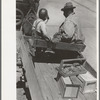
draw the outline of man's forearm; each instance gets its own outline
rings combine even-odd
[[[47,40],[51,40],[49,36],[45,35],[42,36]]]

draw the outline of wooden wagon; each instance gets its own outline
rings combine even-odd
[[[23,37],[21,41],[22,41],[22,47],[21,45],[22,53],[22,57],[23,65],[26,71],[26,76],[30,92],[32,100],[34,100],[34,97],[37,100],[41,99],[42,100],[61,100],[68,100],[68,98],[62,98],[61,94],[60,96],[60,91],[58,87],[58,83],[53,79],[57,76],[58,71],[55,69],[58,68],[60,65],[60,63],[62,59],[83,59],[83,56],[81,52],[83,52],[86,46],[83,44],[72,44],[60,42],[58,43],[51,43],[51,48],[54,52],[55,50],[55,54],[48,55],[44,53],[37,53],[37,49],[39,48],[43,49],[47,49],[48,48],[48,44],[45,40],[41,39],[34,38],[34,39],[31,45],[29,41],[33,38],[32,37],[24,36]],[[96,93],[88,94],[82,94],[80,91],[79,94],[75,100],[85,100],[87,98],[89,100],[90,100],[92,96],[93,100],[96,100]],[[96,77],[96,73],[88,63],[86,60],[84,68],[92,74],[93,74],[94,77]],[[30,55],[30,49],[33,48],[34,48],[35,55],[31,56]],[[40,91],[39,92],[37,95],[36,91]]]

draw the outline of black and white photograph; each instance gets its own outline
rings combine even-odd
[[[16,17],[15,15],[16,23],[15,25],[16,29],[16,84],[16,100],[99,100],[97,96],[98,94],[98,32],[97,28],[98,28],[97,22],[98,10],[98,0],[16,0],[15,5],[16,3],[15,13],[16,11]]]

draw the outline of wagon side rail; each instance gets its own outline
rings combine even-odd
[[[58,43],[51,43],[51,45],[52,49],[61,50],[75,51],[79,52],[83,52],[86,46],[85,44],[74,44],[61,42],[56,42]],[[48,44],[45,40],[41,39],[35,39],[33,45],[33,47],[48,48]]]

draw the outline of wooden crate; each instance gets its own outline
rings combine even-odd
[[[73,85],[69,77],[63,78],[65,77],[61,77],[58,82],[60,92],[62,97],[65,98],[77,98],[78,96],[80,86],[78,85]]]
[[[95,92],[96,88],[96,85],[97,79],[92,75],[88,72],[86,74],[82,74],[77,76],[78,77],[72,76],[69,78],[71,79],[73,84],[80,84],[80,90],[82,93],[86,93]]]
[[[79,74],[83,74],[87,72],[87,70],[84,67],[85,66],[86,60],[85,58],[77,58],[77,59],[63,59],[63,60],[61,60],[60,66],[56,68],[59,73],[61,74],[61,76],[65,77],[74,76]],[[79,63],[79,67],[80,67],[80,69],[77,68],[77,66],[73,66],[74,63]],[[64,72],[65,68],[67,69],[67,72]],[[72,66],[74,69],[71,68]],[[68,70],[70,68],[70,71]],[[74,69],[76,69],[74,70]],[[80,69],[81,69],[81,70]]]

